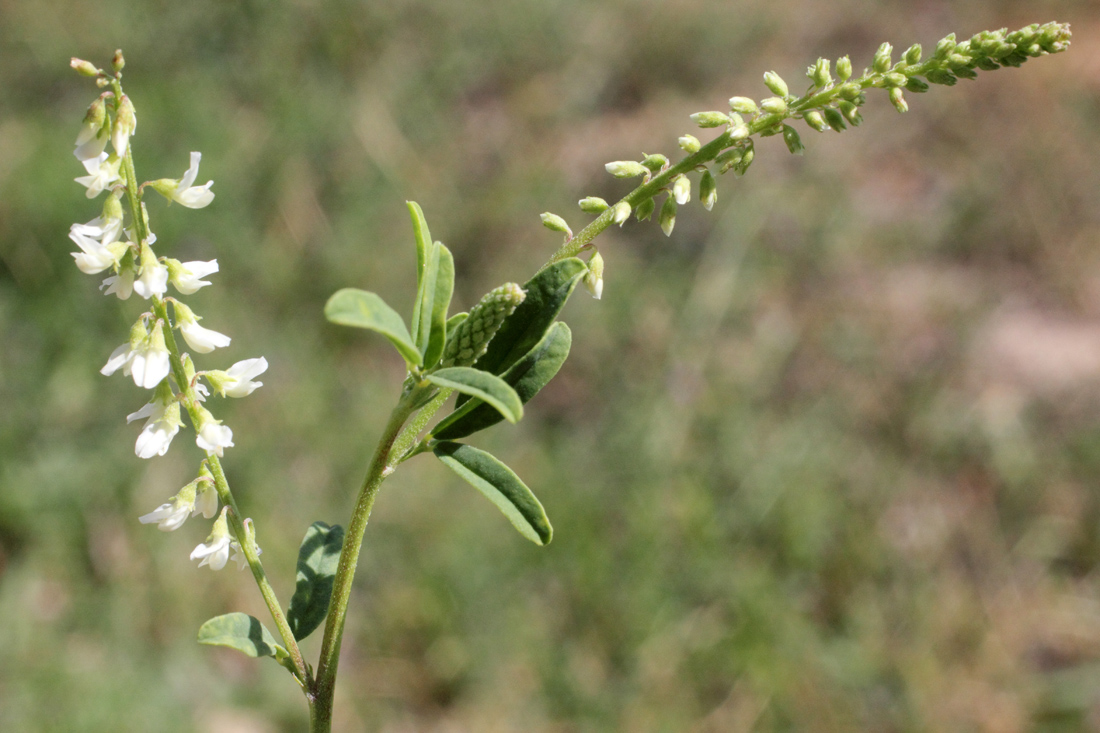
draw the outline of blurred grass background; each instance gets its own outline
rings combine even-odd
[[[127,380],[97,374],[140,308],[105,297],[72,264],[67,226],[97,215],[77,184],[71,144],[95,88],[67,68],[72,54],[105,65],[120,46],[140,123],[133,144],[141,178],[181,175],[190,149],[204,152],[200,181],[215,179],[216,202],[199,213],[149,200],[160,252],[186,260],[218,257],[222,272],[189,303],[234,345],[198,363],[211,369],[262,353],[272,365],[256,395],[216,406],[236,434],[225,464],[241,505],[257,522],[266,565],[284,602],[291,596],[296,546],[311,520],[343,523],[402,372],[385,341],[324,324],[320,310],[329,293],[348,285],[376,290],[402,311],[412,303],[414,257],[404,200],[416,199],[458,262],[456,306],[465,308],[500,281],[526,279],[559,242],[537,222],[545,209],[583,225],[576,199],[626,193],[602,163],[653,151],[672,155],[693,111],[722,108],[730,95],[766,96],[760,73],[774,68],[798,89],[804,67],[820,55],[866,65],[879,42],[933,44],[944,35],[1058,19],[1074,24],[1071,52],[910,97],[906,117],[872,94],[862,127],[839,136],[802,131],[808,153],[794,159],[775,138],[764,140],[746,179],[721,178],[715,211],[683,207],[670,240],[652,222],[610,230],[599,240],[608,266],[602,302],[579,292],[564,314],[574,331],[573,356],[517,429],[496,428],[474,441],[509,462],[541,496],[557,532],[545,550],[523,541],[491,505],[427,457],[412,462],[384,487],[367,535],[341,667],[337,704],[340,731],[1100,731],[1100,8],[1089,0],[958,2],[545,0],[487,4],[454,0],[139,3],[8,0],[0,6],[0,726],[2,731],[304,731],[306,708],[281,668],[194,644],[197,626],[219,612],[265,610],[245,574],[197,570],[186,556],[209,530],[201,520],[165,535],[135,521],[191,479],[200,457],[188,429],[165,458],[141,462],[131,452],[138,428],[123,421],[146,397]]]

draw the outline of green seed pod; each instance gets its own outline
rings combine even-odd
[[[717,198],[716,181],[712,173],[707,169],[703,174],[700,181],[700,199],[706,210],[711,211]]]
[[[851,60],[847,55],[837,60],[836,69],[839,78],[841,82],[846,82],[851,77],[853,70]]]
[[[873,70],[878,73],[882,73],[888,71],[891,66],[891,60],[892,48],[891,44],[887,42],[882,44],[877,51],[874,57],[873,64]]]
[[[635,215],[638,221],[643,221],[649,219],[655,209],[655,204],[653,199],[649,198],[637,205],[635,209]]]
[[[780,97],[785,97],[789,95],[789,90],[787,85],[781,77],[773,71],[769,71],[764,74],[764,83],[774,94]]]
[[[670,236],[674,228],[677,210],[677,204],[671,195],[666,198],[659,214],[659,222],[662,229],[666,236]]]
[[[443,367],[471,365],[484,353],[489,343],[503,322],[525,298],[526,292],[516,283],[507,283],[489,292],[471,309],[468,318],[462,322],[448,340],[444,350],[442,362]]]
[[[701,142],[694,135],[686,134],[678,139],[678,143],[682,150],[690,154],[697,152],[701,147]]]
[[[847,121],[853,126],[859,126],[863,120],[862,116],[857,106],[851,102],[843,101],[838,105],[841,112]]]
[[[690,115],[690,119],[701,128],[713,128],[723,126],[729,123],[729,118],[725,113],[714,111],[708,111],[706,112],[700,112]]]
[[[795,155],[802,155],[804,151],[804,146],[796,130],[788,125],[783,125],[783,138],[790,152]]]
[[[932,69],[925,75],[929,83],[939,84],[949,86],[953,86],[957,80],[955,76],[948,71],[940,69]]]
[[[724,174],[741,162],[744,152],[741,148],[736,147],[725,151],[715,158],[715,162],[718,166],[719,174]]]
[[[754,115],[758,113],[758,108],[754,100],[746,97],[736,96],[729,100],[731,111],[742,114],[747,114]]]
[[[922,55],[922,48],[920,44],[913,44],[906,52],[904,56],[905,62],[908,65],[914,65],[920,62]]]
[[[646,155],[642,161],[642,165],[654,172],[659,171],[664,167],[668,165],[669,161],[666,156],[659,154],[653,154],[651,155]]]
[[[905,89],[915,93],[922,93],[928,91],[929,85],[920,79],[915,77],[910,77],[905,84]]]
[[[822,113],[830,128],[837,132],[840,132],[847,128],[843,115],[835,108],[830,107],[822,110]]]
[[[736,176],[740,177],[746,172],[753,161],[755,155],[754,148],[750,143],[750,146],[746,148],[739,163],[734,166],[734,171]]]
[[[586,213],[593,214],[599,214],[609,208],[609,204],[604,199],[597,197],[586,197],[578,202],[579,207]]]

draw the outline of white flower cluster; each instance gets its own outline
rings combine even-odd
[[[191,351],[204,354],[229,345],[231,337],[199,325],[201,317],[177,298],[166,295],[171,284],[180,295],[190,295],[211,283],[203,278],[219,271],[217,260],[183,262],[154,254],[155,235],[150,231],[144,202],[140,206],[141,223],[124,214],[123,198],[134,190],[133,167],[129,157],[129,142],[136,129],[136,115],[131,101],[116,87],[103,93],[90,105],[73,152],[88,174],[77,178],[89,199],[108,193],[100,216],[86,223],[72,225],[69,236],[81,251],[72,253],[78,268],[89,275],[110,271],[99,289],[125,300],[135,293],[153,305],[132,326],[129,340],[114,350],[100,373],[108,376],[120,370],[138,386],[153,391],[151,401],[127,417],[127,422],[146,419],[135,445],[135,454],[144,459],[165,454],[181,426],[181,398],[188,407],[196,433],[196,444],[210,456],[222,456],[225,448],[234,446],[232,429],[213,417],[203,404],[212,391],[224,397],[244,397],[263,384],[253,380],[269,367],[263,356],[238,362],[227,370],[196,371],[188,354],[181,354],[174,373],[172,354],[166,342],[166,329],[178,329]],[[219,500],[213,477],[204,463],[200,476],[166,503],[140,518],[141,523],[156,523],[161,530],[170,531],[180,527],[188,517],[200,514],[209,519],[218,513]],[[187,208],[203,208],[213,201],[212,182],[195,186],[202,154],[192,151],[189,168],[180,179],[159,179],[138,186],[138,201],[146,187]],[[216,570],[225,566],[231,548],[242,567],[245,561],[239,545],[230,537],[224,507],[207,542],[197,547],[191,557]],[[167,320],[167,303],[172,305],[172,320]]]

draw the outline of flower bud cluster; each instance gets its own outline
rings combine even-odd
[[[526,297],[526,293],[517,283],[506,283],[489,292],[470,310],[469,315],[458,327],[454,334],[448,338],[442,359],[442,367],[461,366],[470,366],[484,353],[489,343],[503,322]]]
[[[167,295],[171,285],[179,295],[191,295],[211,283],[204,278],[219,271],[217,260],[184,262],[157,254],[142,194],[147,187],[186,208],[199,209],[213,202],[212,181],[196,186],[201,153],[191,152],[190,166],[180,179],[164,179],[137,185],[129,142],[137,129],[137,113],[131,100],[121,90],[121,70],[125,63],[120,51],[114,54],[111,75],[78,58],[70,63],[80,74],[95,77],[103,92],[90,104],[76,139],[74,153],[88,175],[74,179],[84,187],[89,200],[107,194],[100,215],[86,223],[73,224],[68,235],[80,250],[72,253],[77,267],[87,275],[109,272],[100,289],[125,301],[135,294],[150,304],[131,327],[128,340],[113,351],[100,373],[108,376],[120,370],[139,387],[152,391],[150,402],[126,417],[127,421],[146,420],[134,446],[136,455],[144,459],[165,455],[183,424],[181,407],[187,410],[196,433],[196,444],[210,456],[222,456],[225,448],[234,446],[232,430],[214,417],[204,404],[212,390],[221,396],[244,397],[262,384],[253,380],[268,368],[263,357],[238,362],[226,370],[196,372],[190,357],[179,352],[173,333],[177,329],[191,351],[203,354],[230,345],[231,337],[200,325],[202,318],[177,297]],[[188,517],[202,513],[208,520],[218,513],[219,497],[212,474],[204,461],[199,476],[167,502],[139,519],[166,531],[177,529]],[[219,525],[226,537],[224,508],[211,537],[215,545],[200,545],[193,556],[216,570],[225,565],[228,549],[223,553]]]

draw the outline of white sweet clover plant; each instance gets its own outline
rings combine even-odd
[[[73,150],[87,174],[76,179],[90,200],[106,194],[100,216],[71,228],[76,266],[86,274],[107,274],[100,289],[125,301],[135,294],[145,303],[125,342],[109,355],[102,374],[121,372],[151,394],[146,404],[125,419],[145,421],[134,446],[138,458],[164,456],[188,417],[203,456],[195,479],[138,521],[171,532],[198,515],[214,520],[209,537],[190,554],[200,565],[219,571],[231,561],[249,567],[272,617],[278,637],[253,617],[238,612],[210,619],[199,630],[200,643],[228,646],[252,656],[271,656],[289,670],[307,697],[311,731],[329,731],[341,638],[363,534],[380,484],[405,460],[429,452],[492,501],[523,536],[541,545],[550,542],[552,529],[541,504],[524,482],[496,457],[460,441],[501,421],[518,422],[528,401],[553,378],[568,356],[572,334],[556,316],[581,281],[596,299],[603,294],[604,261],[592,242],[609,225],[656,217],[666,236],[673,233],[678,210],[695,196],[708,211],[717,203],[717,178],[729,171],[741,177],[753,162],[755,136],[781,136],[792,154],[805,150],[793,122],[799,120],[817,133],[860,125],[866,92],[881,88],[900,113],[909,109],[905,95],[975,77],[978,71],[1019,66],[1028,59],[1067,50],[1070,38],[1069,25],[1048,22],[1014,31],[986,31],[959,43],[953,34],[940,41],[928,59],[915,44],[894,61],[891,44],[883,44],[858,77],[849,58],[817,61],[807,69],[808,89],[798,97],[774,71],[763,76],[772,96],[759,100],[737,95],[729,100],[729,111],[704,111],[690,116],[698,127],[718,131],[707,143],[688,133],[677,140],[685,156],[675,163],[660,153],[606,164],[607,171],[617,178],[640,178],[642,183],[615,204],[593,195],[579,201],[581,210],[596,217],[575,235],[563,216],[542,213],[543,225],[564,235],[564,242],[539,272],[522,286],[511,282],[492,290],[466,313],[449,314],[455,266],[448,248],[432,239],[420,206],[409,201],[416,245],[418,289],[409,323],[373,293],[350,288],[334,293],[324,310],[332,323],[372,330],[386,337],[405,361],[408,375],[374,453],[347,527],[316,522],[308,528],[299,553],[296,591],[284,612],[264,572],[253,524],[241,514],[220,465],[226,449],[233,447],[233,433],[206,406],[212,396],[243,398],[263,384],[256,380],[269,366],[263,356],[239,361],[228,368],[199,370],[175,338],[177,330],[190,352],[204,355],[230,344],[230,336],[200,325],[201,317],[179,299],[211,284],[205,278],[219,271],[217,260],[184,262],[157,254],[143,195],[149,189],[186,208],[201,209],[213,201],[212,181],[196,186],[202,154],[194,151],[183,177],[138,183],[130,144],[137,127],[136,110],[122,88],[123,55],[116,51],[109,73],[79,58],[71,66],[104,90],[88,109]],[[297,642],[324,624],[322,647],[316,669],[304,661]],[[458,393],[453,412],[429,426],[452,393]]]

